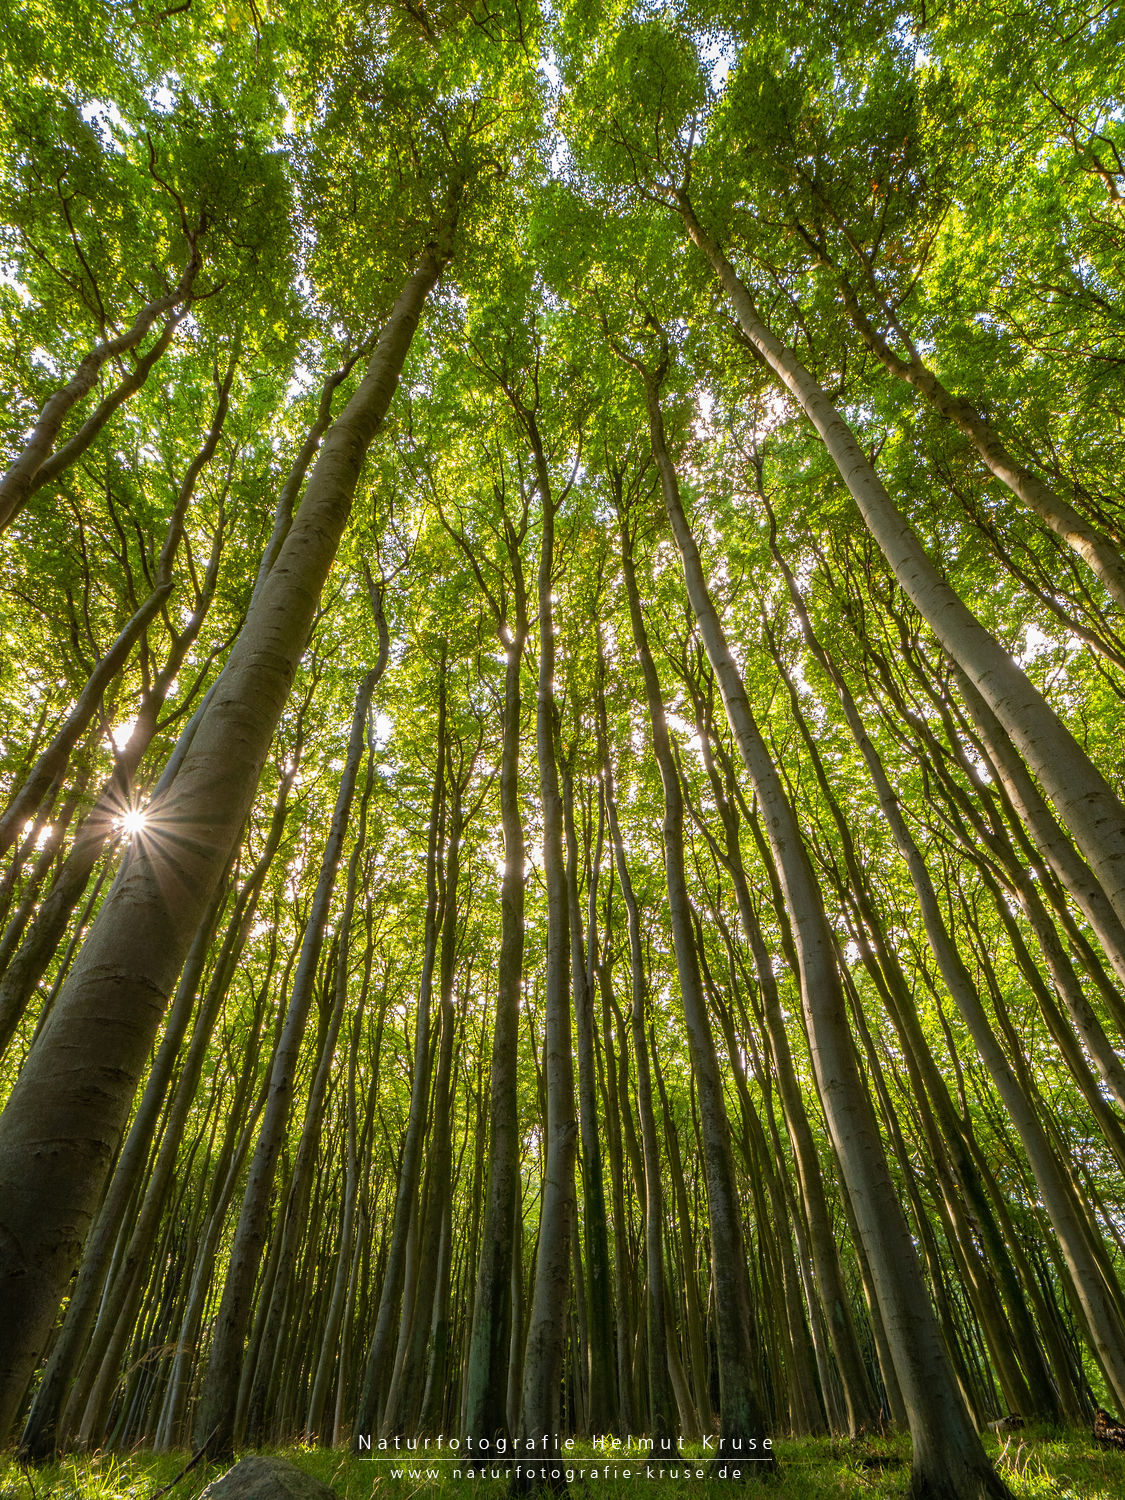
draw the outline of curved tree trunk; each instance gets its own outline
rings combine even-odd
[[[436,251],[428,249],[396,301],[361,384],[323,444],[298,516],[237,641],[175,779],[149,814],[150,836],[133,848],[27,1061],[0,1120],[0,1300],[15,1311],[0,1329],[0,1433],[11,1426],[79,1253],[163,1010],[253,800],[266,754],[289,693],[322,587],[346,524],[363,457],[391,401],[417,322],[444,263]]]
[[[278,1161],[289,1121],[296,1065],[314,992],[332,898],[349,822],[371,697],[387,656],[382,652],[379,665],[365,676],[357,691],[347,750],[334,811],[307,920],[281,1035],[272,1063],[268,1097],[250,1167],[226,1273],[196,1419],[196,1445],[224,1458],[234,1451],[236,1401],[243,1370],[245,1340],[251,1312],[251,1298],[266,1241],[269,1204]]]
[[[702,752],[724,833],[725,854],[724,863],[732,881],[742,929],[752,952],[785,1123],[793,1152],[799,1186],[807,1220],[810,1255],[833,1354],[836,1358],[849,1431],[853,1436],[876,1423],[879,1414],[876,1398],[858,1346],[824,1186],[823,1174],[788,1035],[773,965],[751,898],[738,837],[738,816],[713,762],[717,752],[723,756],[727,776],[734,776],[727,754],[716,745],[706,709],[697,696],[696,703]]]
[[[986,752],[1015,809],[1039,849],[1089,923],[1119,980],[1125,985],[1125,926],[1109,903],[1100,884],[1050,810],[1018,754],[1010,738],[972,682],[959,673],[962,691]]]
[[[190,299],[192,286],[201,262],[193,243],[191,256],[177,287],[166,296],[152,300],[141,309],[131,326],[115,339],[103,341],[85,356],[66,385],[54,393],[46,402],[23,449],[0,480],[0,533],[12,522],[36,487],[45,467],[51,466],[47,478],[53,477],[83,452],[116,408],[143,383],[157,357],[164,352],[180,316],[170,320],[152,352],[138,363],[137,369],[118,386],[63,449],[52,455],[52,448],[67,415],[91,390],[106,361],[136,348],[158,317]]]
[[[320,1342],[320,1351],[312,1384],[304,1427],[306,1436],[325,1446],[331,1439],[330,1424],[326,1424],[326,1408],[333,1369],[338,1369],[337,1380],[342,1382],[343,1373],[340,1367],[340,1340],[350,1268],[355,1246],[355,1228],[358,1193],[357,1131],[356,1120],[356,1076],[363,1018],[363,1011],[357,1007],[352,1023],[347,1078],[347,1148],[341,1221],[337,1244],[335,1272]],[[347,973],[347,948],[342,944],[337,963]],[[347,983],[338,970],[337,983]]]
[[[688,594],[738,747],[763,810],[763,819],[793,921],[810,1046],[827,1121],[872,1277],[914,1444],[913,1495],[955,1500],[1008,1496],[990,1463],[964,1405],[925,1286],[915,1248],[888,1167],[871,1102],[860,1074],[835,957],[832,935],[795,815],[757,725],[706,583],[698,550],[682,508],[678,480],[665,441],[657,378],[646,370],[644,380],[651,435],[667,513],[684,568]]]
[[[894,949],[885,939],[871,909],[871,898],[844,816],[832,794],[811,731],[801,715],[795,688],[778,656],[774,659],[788,684],[793,710],[840,832],[848,875],[847,901],[854,902],[877,947],[877,958],[860,932],[856,936],[864,962],[875,975],[901,1043],[942,1192],[954,1224],[965,1226],[960,1238],[969,1291],[989,1339],[990,1351],[1010,1396],[1011,1409],[1046,1421],[1058,1419],[1058,1402],[1021,1289],[972,1159],[965,1147],[948,1090],[929,1050]],[[831,657],[816,638],[801,593],[773,535],[773,517],[766,501],[771,527],[771,552],[784,577],[808,647],[836,689],[849,729],[867,765],[881,803],[892,796],[884,767],[866,733],[855,701]],[[964,1195],[990,1257],[992,1271],[1006,1299],[1011,1328],[1003,1315],[991,1277],[977,1273],[974,1245],[960,1201],[948,1182],[951,1172]]]
[[[5,521],[0,522],[0,533],[14,520],[30,497],[60,476],[85,453],[117,409],[144,386],[153,368],[170,346],[177,327],[187,314],[188,308],[182,307],[167,318],[155,342],[138,360],[132,371],[110,390],[74,435],[44,461],[35,473],[24,498],[12,506]]]
[[[714,239],[702,228],[686,192],[680,190],[673,200],[691,237],[715,269],[745,335],[813,423],[902,589],[949,655],[972,680],[1039,780],[1091,865],[1119,919],[1125,921],[1125,808],[1106,780],[1042,696],[989,631],[984,628],[934,566],[915,533],[895,505],[844,420],[811,374],[759,319],[748,290]]]
[[[171,1077],[196,999],[196,992],[224,894],[221,888],[214,899],[212,915],[201,926],[187,960],[174,1003],[135,1118],[116,1165],[114,1175],[87,1244],[62,1329],[39,1384],[21,1439],[21,1451],[33,1462],[48,1460],[55,1446],[57,1424],[71,1378],[93,1322],[114,1247],[130,1201],[139,1182]],[[230,971],[226,960],[229,936],[215,969],[220,998]],[[246,906],[240,896],[230,931],[236,930]],[[243,891],[252,889],[253,875]]]
[[[424,1206],[420,1210],[422,1252],[417,1285],[408,1324],[402,1332],[386,1406],[385,1428],[389,1434],[414,1432],[426,1393],[426,1355],[439,1309],[448,1291],[442,1280],[449,1274],[442,1254],[452,1191],[452,1074],[457,1016],[454,993],[459,911],[458,906],[461,848],[465,822],[463,795],[471,770],[456,772],[448,755],[449,811],[444,874],[440,889],[441,923],[438,969],[438,1000],[440,1024],[434,1085],[434,1100]]]
[[[202,447],[189,465],[178,492],[154,574],[153,588],[92,671],[75,705],[10,802],[0,821],[0,851],[8,849],[16,840],[25,821],[38,809],[51,786],[63,775],[75,745],[93,719],[110,684],[125,665],[133,649],[167,601],[174,587],[173,565],[182,539],[188,507],[195,493],[197,481],[216,451],[226,418],[236,361],[233,356],[220,389],[215,414]]]
[[[924,362],[914,344],[879,292],[865,257],[859,252],[868,273],[868,282],[886,318],[907,345],[908,357],[904,360],[895,353],[864,312],[846,276],[837,277],[849,316],[868,348],[891,374],[917,390],[946,421],[963,433],[992,474],[1041,518],[1045,524],[1084,560],[1119,606],[1125,609],[1125,560],[1113,542],[1080,514],[1044,480],[1014,457],[991,425],[979,413],[967,399],[953,395]]]
[[[335,938],[336,960],[332,980],[332,1004],[308,1094],[301,1132],[284,1206],[274,1230],[281,1240],[270,1299],[264,1313],[264,1324],[255,1362],[248,1409],[247,1432],[251,1440],[259,1443],[264,1436],[269,1402],[269,1376],[282,1334],[284,1299],[290,1292],[301,1241],[309,1225],[309,1202],[315,1174],[330,1073],[348,999],[349,945],[356,899],[358,865],[366,849],[368,804],[371,790],[372,760],[369,756],[360,803],[359,822],[348,864],[345,895]],[[380,651],[380,661],[372,676],[381,677],[388,651]],[[390,646],[380,612],[383,641]]]
[[[133,781],[157,728],[160,711],[205,619],[215,592],[222,546],[222,527],[217,531],[205,579],[189,624],[177,634],[163,667],[145,694],[127,743],[115,757],[115,766],[94,804],[78,826],[70,848],[29,928],[0,978],[0,1055],[5,1050],[85,891],[92,871],[116,831],[115,822],[132,803]]]

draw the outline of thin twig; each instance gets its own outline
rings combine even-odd
[[[170,1492],[201,1460],[207,1451],[208,1446],[218,1430],[218,1424],[216,1424],[196,1453],[192,1457],[184,1468],[166,1485],[152,1495],[151,1500],[159,1500]]]

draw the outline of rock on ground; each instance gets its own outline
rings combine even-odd
[[[285,1460],[255,1454],[240,1461],[226,1473],[207,1487],[199,1500],[338,1500],[334,1491]]]

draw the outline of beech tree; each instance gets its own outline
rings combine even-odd
[[[71,8],[5,31],[0,319],[9,397],[0,429],[0,629],[0,1431],[34,1462],[81,1447],[182,1446],[220,1458],[245,1445],[472,1437],[476,1461],[557,1459],[562,1436],[645,1435],[668,1462],[702,1439],[761,1480],[788,1434],[909,1432],[917,1500],[1006,1495],[980,1431],[999,1416],[1084,1425],[1099,1406],[1125,1408],[1125,806],[1118,749],[1125,691],[1122,451],[1120,18],[1038,6],[1041,49],[1022,44],[1023,16],[894,5],[783,15],[710,1],[661,10],[364,4],[333,14],[283,1],[246,14]]]

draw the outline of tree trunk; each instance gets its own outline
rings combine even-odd
[[[743,332],[813,423],[900,585],[952,659],[960,665],[1011,736],[1033,773],[1037,776],[1098,877],[1118,917],[1125,922],[1125,808],[1103,776],[1039,692],[939,573],[877,476],[846,423],[817,382],[791,351],[785,349],[759,318],[750,295],[721,249],[701,226],[686,192],[678,191],[674,202],[694,242],[708,258],[729,298]]]
[[[386,660],[382,651],[379,664],[364,677],[357,691],[346,756],[333,815],[308,916],[279,1043],[272,1062],[268,1099],[251,1162],[227,1269],[196,1420],[195,1445],[221,1457],[229,1457],[234,1448],[236,1400],[243,1369],[244,1345],[251,1312],[251,1299],[266,1240],[270,1196],[291,1110],[295,1069],[313,997],[331,903],[349,821],[371,697]]]
[[[578,1132],[575,1114],[569,973],[570,919],[564,850],[564,820],[556,758],[555,651],[553,611],[555,500],[533,415],[524,413],[536,467],[541,510],[541,540],[538,579],[539,656],[536,726],[536,741],[542,813],[544,874],[547,892],[547,952],[544,991],[545,1026],[544,1061],[547,1100],[546,1141],[535,1274],[523,1363],[521,1436],[540,1445],[529,1452],[546,1459],[558,1454],[559,1392],[565,1356],[570,1285],[571,1232],[576,1209],[574,1173]]]
[[[992,474],[1041,518],[1045,524],[1085,561],[1120,607],[1125,608],[1125,562],[1118,548],[1048,484],[1013,456],[994,429],[966,399],[954,396],[924,362],[914,344],[882,297],[863,256],[870,286],[880,302],[882,311],[908,346],[908,359],[899,358],[867,317],[845,276],[837,277],[849,316],[866,344],[889,372],[917,390],[944,419],[967,438]]]
[[[363,457],[390,403],[415,327],[444,262],[429,249],[397,299],[359,388],[324,443],[299,513],[253,611],[249,614],[180,770],[158,807],[149,807],[150,836],[134,845],[0,1117],[0,1186],[4,1203],[0,1250],[0,1299],[16,1311],[0,1331],[0,1433],[9,1430],[80,1250],[164,1007],[253,799],[261,769],[298,665],[322,587],[346,524]]]
[[[45,465],[51,463],[51,450],[66,417],[73,407],[90,392],[104,363],[137,347],[158,317],[190,299],[192,286],[201,262],[193,243],[191,257],[174,291],[151,301],[140,310],[131,326],[115,339],[103,341],[82,359],[70,381],[47,400],[23,449],[0,481],[0,533],[8,526],[23,507]],[[78,457],[122,400],[142,383],[150,368],[142,357],[133,377],[126,377],[118,399],[107,398],[87,424],[55,458],[70,450],[68,462]],[[98,425],[75,450],[75,446],[98,418]],[[162,354],[165,344],[162,336],[156,343]],[[64,465],[57,463],[52,472],[58,473]],[[142,380],[132,383],[143,368]],[[173,329],[178,318],[170,321]]]
[[[435,1250],[441,1241],[452,1192],[451,1084],[456,1024],[454,985],[457,944],[461,842],[464,834],[463,796],[467,775],[455,771],[449,754],[449,817],[446,838],[445,868],[440,891],[441,923],[438,969],[438,1001],[440,1024],[432,1122],[429,1139],[425,1200],[415,1211],[420,1217],[421,1260],[409,1317],[401,1333],[383,1426],[388,1435],[413,1432],[424,1394],[425,1357],[440,1289],[441,1257]]]
[[[578,845],[575,827],[572,766],[569,760],[562,764],[562,785],[568,895],[571,924],[571,979],[574,1004],[579,1086],[579,1116],[583,1194],[583,1235],[586,1255],[589,1353],[588,1368],[589,1390],[588,1420],[590,1432],[603,1433],[610,1427],[615,1406],[614,1386],[612,1289],[597,1091],[592,983],[584,949],[578,876]],[[596,899],[596,876],[604,831],[599,824],[597,845],[590,868],[591,900]]]
[[[489,1090],[487,1181],[465,1377],[465,1434],[492,1444],[511,1436],[506,1406],[512,1317],[511,1296],[513,1251],[512,1228],[521,1191],[517,1107],[517,1058],[524,951],[525,846],[519,795],[519,764],[521,717],[521,670],[528,625],[518,534],[509,524],[506,528],[514,591],[513,620],[496,619],[506,656],[499,790],[504,853],[501,887],[501,927]]]
[[[714,764],[716,754],[722,759],[725,774],[733,780],[733,766],[714,736],[709,709],[689,679],[696,705],[702,752],[724,833],[725,853],[724,864],[732,880],[742,929],[751,948],[787,1132],[793,1151],[801,1197],[807,1218],[809,1246],[829,1338],[838,1367],[850,1435],[855,1436],[877,1421],[877,1402],[857,1342],[824,1187],[823,1174],[796,1068],[783,1013],[777,980],[762,929],[753,907],[739,843],[737,813]]]
[[[860,1075],[823,901],[805,852],[797,819],[759,731],[706,584],[699,553],[682,508],[676,473],[666,446],[656,378],[646,370],[644,379],[652,442],[668,516],[683,564],[688,594],[747,771],[763,810],[763,819],[794,925],[810,1048],[828,1124],[870,1268],[914,1443],[913,1494],[967,1500],[1008,1494],[990,1464],[963,1403],[926,1290],[910,1232],[889,1172],[872,1106]]]
[[[368,807],[373,771],[369,756],[360,805],[358,827],[349,859],[344,900],[335,938],[336,951],[332,985],[332,1001],[306,1103],[304,1119],[288,1190],[275,1232],[281,1239],[270,1300],[264,1311],[264,1325],[254,1369],[248,1409],[247,1432],[252,1441],[262,1441],[269,1402],[269,1374],[281,1339],[284,1300],[290,1291],[302,1238],[307,1234],[310,1221],[309,1201],[316,1169],[330,1072],[348,999],[349,947],[356,898],[358,865],[366,848]],[[381,675],[387,656],[383,651],[374,675]],[[363,983],[365,991],[370,977],[365,972]],[[357,1007],[362,1013],[365,994]],[[386,629],[379,613],[385,639]]]
[[[599,671],[598,695],[599,733],[606,811],[618,877],[627,916],[631,983],[630,1018],[636,1074],[636,1098],[641,1127],[644,1168],[642,1180],[645,1230],[644,1241],[646,1278],[645,1309],[649,1431],[659,1445],[675,1437],[675,1416],[668,1361],[663,1238],[664,1213],[660,1158],[647,1039],[647,991],[639,908],[635,897],[618,818],[612,761],[609,748],[604,695]],[[615,1237],[624,1237],[625,1224],[615,1224]],[[601,665],[601,646],[599,638],[599,669]]]
[[[183,973],[161,1045],[154,1060],[136,1116],[117,1163],[107,1195],[100,1208],[69,1301],[63,1327],[41,1379],[21,1439],[20,1449],[33,1463],[47,1460],[55,1448],[57,1423],[68,1385],[94,1319],[113,1248],[149,1151],[172,1072],[185,1033],[224,894],[221,887],[214,898],[211,917],[201,925]],[[246,895],[257,890],[256,871],[250,877],[236,906],[230,932],[237,930],[247,909]],[[218,982],[220,996],[229,978],[227,935],[212,982]],[[273,819],[279,840],[283,823],[287,781]],[[277,846],[266,844],[270,857]]]
[[[0,984],[0,1055],[5,1049],[60,942],[71,915],[81,899],[92,872],[108,843],[116,834],[116,821],[132,804],[133,780],[158,726],[158,718],[168,694],[202,626],[215,592],[221,551],[222,526],[219,525],[204,581],[188,626],[176,635],[167,660],[143,698],[127,744],[115,756],[114,770],[75,832],[71,847],[20,946],[6,966]]]
[[[682,793],[668,730],[659,681],[648,643],[635,576],[629,519],[623,507],[619,511],[622,565],[633,635],[644,678],[654,749],[663,787],[665,867],[677,970],[702,1120],[713,1287],[716,1305],[723,1310],[717,1321],[720,1404],[720,1453],[733,1461],[754,1459],[754,1472],[765,1473],[773,1464],[762,1445],[768,1434],[754,1370],[752,1316],[739,1202],[718,1060],[699,973],[684,863]]]
[[[0,851],[8,849],[18,838],[24,823],[40,806],[52,785],[64,774],[73,748],[91,723],[108,688],[171,595],[174,586],[173,565],[183,537],[187,512],[199,477],[215,453],[227,415],[235,364],[233,356],[219,392],[214,418],[201,448],[189,465],[179,489],[154,574],[153,587],[94,668],[74,706],[13,797],[0,820]]]

